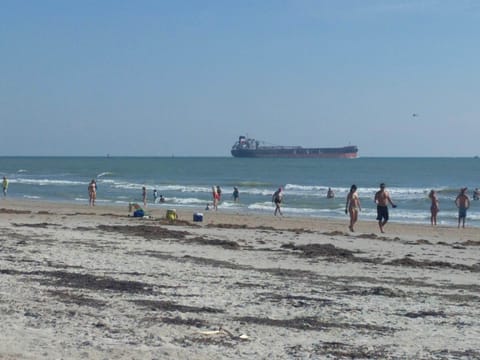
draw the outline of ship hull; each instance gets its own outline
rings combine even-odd
[[[232,156],[243,158],[350,158],[356,158],[358,150],[355,146],[347,146],[349,147],[337,148],[306,148],[286,149],[276,148],[238,149],[232,149],[231,152]]]

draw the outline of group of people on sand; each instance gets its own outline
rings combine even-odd
[[[165,201],[165,197],[161,194],[159,195],[157,190],[155,188],[153,191],[153,195],[154,203],[164,203]]]
[[[377,219],[379,228],[382,233],[384,232],[384,227],[389,219],[388,205],[390,204],[392,208],[396,208],[396,206],[393,202],[388,191],[385,188],[385,183],[380,183],[380,189],[375,193],[374,200],[377,206]],[[358,214],[361,209],[360,199],[359,198],[356,185],[352,185],[346,199],[345,214],[350,214],[350,220],[349,227],[350,231],[354,232],[354,225],[358,220]],[[455,200],[456,207],[458,208],[458,227],[465,227],[465,222],[467,214],[467,210],[470,206],[470,200],[467,194],[467,188],[463,187],[460,191]],[[435,190],[432,189],[428,196],[431,202],[430,210],[431,212],[431,225],[433,226],[437,224],[437,215],[439,211],[439,201]],[[477,191],[479,189],[475,189],[474,196]]]
[[[384,183],[380,183],[380,189],[375,193],[374,200],[377,206],[377,219],[380,231],[383,233],[384,231],[384,227],[389,219],[389,211],[388,207],[389,203],[394,209],[396,206],[393,202],[388,191],[384,188],[386,187]],[[349,229],[350,231],[354,232],[354,226],[358,219],[358,215],[361,210],[361,204],[359,196],[357,192],[357,186],[354,184],[352,184],[349,193],[347,194],[345,207],[345,214],[349,214],[350,218]]]
[[[157,190],[155,188],[153,191],[153,202],[154,204],[159,203],[164,203],[165,201],[165,197],[161,194],[159,195]],[[142,189],[142,201],[145,208],[147,205],[147,190],[146,186],[143,186]]]
[[[218,210],[218,206],[221,200],[222,191],[220,187],[221,186],[215,185],[217,186],[212,186],[212,202],[213,210]],[[208,204],[207,207],[208,209]]]
[[[467,213],[467,211],[470,206],[470,200],[467,194],[467,187],[462,187],[460,191],[455,200],[455,204],[458,210],[458,229],[461,225],[464,229]],[[433,226],[437,224],[437,215],[439,211],[439,201],[435,190],[432,189],[428,195],[431,202],[431,208],[430,206],[431,213],[431,225]],[[475,189],[474,193],[474,200],[478,200],[477,188]]]
[[[212,203],[211,205],[213,210],[218,210],[218,206],[221,200],[222,194],[222,190],[220,186],[216,185],[212,187]],[[240,196],[238,187],[234,186],[233,188],[232,197],[234,202],[237,203],[240,201],[239,194]],[[210,205],[211,204],[207,203],[205,210],[210,210]]]
[[[386,188],[385,183],[381,183],[378,190],[374,196],[374,201],[377,207],[377,220],[380,231],[384,234],[384,228],[389,219],[389,205],[393,208],[397,207]],[[357,187],[354,183],[346,197],[345,210],[345,214],[348,214],[350,218],[349,226],[349,230],[354,232],[354,226],[358,220],[358,216],[361,209],[361,205],[360,198],[357,192]],[[465,222],[467,210],[470,205],[470,201],[466,193],[467,187],[461,189],[455,200],[455,203],[458,209],[458,227],[461,225],[465,228]],[[435,190],[431,190],[429,197],[431,201],[431,225],[437,225],[437,215],[439,211],[439,202]],[[275,205],[274,216],[282,215],[281,206],[283,199],[283,190],[281,186],[272,194],[272,201]],[[478,189],[475,189],[475,195]],[[480,194],[478,191],[477,198]]]
[[[391,204],[395,209],[396,205],[392,201],[389,194],[385,189],[385,185],[383,182],[380,186],[380,190],[376,192],[374,200],[377,205],[377,218],[380,230],[384,232],[383,228],[389,219],[388,204]],[[350,218],[349,228],[353,233],[355,224],[358,220],[358,214],[361,210],[361,204],[359,196],[357,192],[357,185],[352,184],[349,193],[347,194],[345,208],[345,214],[349,214]],[[283,191],[282,187],[279,187],[272,196],[272,201],[275,205],[274,215],[283,215],[281,209],[281,205],[283,198]],[[329,193],[333,195],[333,191],[329,187]],[[334,195],[327,196],[327,198],[333,198]]]
[[[389,219],[389,213],[388,204],[394,208],[398,207],[393,202],[388,191],[387,192],[385,183],[381,183],[379,189],[375,194],[374,198],[377,208],[377,220],[380,231],[384,234],[384,227]],[[348,227],[350,231],[354,232],[354,226],[358,220],[358,216],[361,209],[361,205],[360,198],[357,192],[357,186],[352,184],[346,198],[345,209],[345,214],[349,214],[350,220]],[[460,191],[455,200],[456,207],[458,208],[458,227],[465,227],[467,211],[470,206],[470,200],[467,194],[467,188],[463,187]],[[437,216],[440,209],[438,197],[436,191],[432,189],[428,195],[431,202],[430,210],[431,214],[430,220],[432,226],[437,225]],[[274,216],[278,215],[283,216],[281,208],[283,197],[283,188],[279,187],[272,195],[272,202],[275,206],[274,212]],[[222,191],[220,185],[212,186],[212,204],[213,210],[218,210],[218,205],[221,200]],[[89,200],[89,206],[95,206],[97,190],[97,185],[95,179],[92,179],[88,186]],[[155,188],[153,191],[154,202],[165,202],[163,195],[158,196],[158,192]],[[239,202],[239,192],[238,187],[234,186],[232,195],[234,202]],[[147,190],[144,185],[142,188],[142,199],[145,207],[147,204]],[[3,180],[3,193],[6,197],[8,186],[8,181],[4,175]],[[473,199],[477,201],[480,197],[480,191],[477,187],[473,192]],[[334,198],[333,190],[329,187],[327,198]],[[206,210],[210,210],[210,204],[207,204]]]

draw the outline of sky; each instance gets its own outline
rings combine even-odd
[[[276,145],[329,146],[358,145],[360,157],[393,156],[469,157],[480,155],[479,128],[480,108],[480,1],[472,0],[188,0],[166,1],[162,0],[0,0],[0,156],[54,155],[68,156],[230,156],[230,149],[241,134]]]

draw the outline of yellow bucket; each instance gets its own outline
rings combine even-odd
[[[167,210],[166,214],[166,218],[171,221],[173,221],[177,219],[177,214],[175,209],[170,209],[168,210]]]

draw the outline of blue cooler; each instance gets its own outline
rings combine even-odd
[[[203,213],[194,213],[193,216],[193,221],[196,222],[202,222],[203,220]]]

